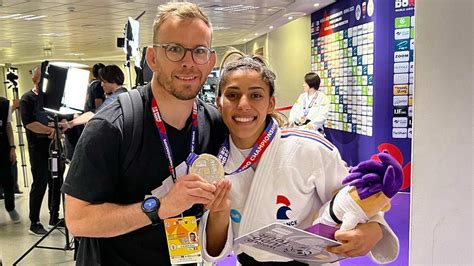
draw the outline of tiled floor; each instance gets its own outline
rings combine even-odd
[[[21,223],[17,224],[12,223],[8,214],[5,210],[4,201],[0,199],[0,253],[3,258],[3,265],[11,265],[34,244],[41,238],[27,233],[30,225],[28,217],[28,198],[29,188],[25,188],[21,187],[24,193],[20,195],[16,195],[16,208],[22,217]],[[74,265],[73,254],[74,251],[52,250],[49,249],[35,248],[17,265]],[[42,246],[50,246],[63,248],[66,244],[65,236],[59,230],[55,230],[39,244]],[[41,221],[47,231],[47,226],[49,219],[49,214],[47,206],[46,195],[41,210]],[[62,211],[60,216],[62,217]]]

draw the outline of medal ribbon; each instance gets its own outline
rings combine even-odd
[[[275,136],[277,131],[278,125],[271,119],[269,123],[265,129],[257,140],[252,149],[240,166],[234,171],[230,173],[226,173],[226,175],[231,175],[236,174],[242,172],[246,170],[253,165],[256,164],[263,154],[268,147]],[[230,147],[229,140],[230,136],[226,138],[222,146],[219,151],[218,156],[217,156],[223,165],[225,165],[229,157],[230,153]]]
[[[169,162],[169,171],[173,179],[173,182],[176,182],[177,177],[176,176],[176,172],[173,161],[173,156],[170,143],[167,134],[164,122],[162,118],[156,101],[154,97],[152,100],[151,107],[156,126],[159,132],[160,138],[164,149],[165,155]],[[197,135],[198,121],[197,106],[195,101],[194,103],[192,113],[192,131],[190,149],[190,153],[194,153],[197,145]]]
[[[314,94],[312,99],[308,106],[306,108],[306,100],[305,98],[305,103],[303,108],[304,116],[306,117],[308,115],[309,111],[313,105],[317,97],[317,92],[314,93],[316,94]],[[309,100],[309,96],[308,94],[308,98]]]

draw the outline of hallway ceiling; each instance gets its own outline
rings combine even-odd
[[[124,51],[116,47],[116,38],[124,36],[124,27],[127,22],[128,17],[137,18],[143,11],[147,12],[139,19],[140,25],[140,47],[150,45],[152,25],[156,14],[157,6],[168,1],[158,0],[88,0],[84,1],[72,0],[0,0],[0,64],[9,63],[17,64],[41,61],[47,59],[69,60],[73,61],[82,60],[124,60]],[[275,29],[291,21],[287,18],[291,15],[295,19],[313,12],[335,1],[332,0],[213,0],[211,1],[190,1],[198,3],[211,18],[214,28],[214,47],[241,44],[272,30],[270,26]]]

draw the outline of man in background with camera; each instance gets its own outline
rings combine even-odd
[[[48,118],[46,113],[43,109],[43,96],[38,85],[41,77],[41,68],[38,66],[32,70],[32,79],[34,86],[32,90],[25,93],[21,98],[20,104],[21,118],[26,131],[31,168],[33,180],[31,187],[29,201],[29,216],[31,223],[29,232],[34,235],[41,236],[47,233],[40,221],[40,214],[41,206],[46,189],[48,185],[48,204],[50,215],[49,226],[55,226],[59,221],[60,188],[62,181],[54,182],[48,168],[49,150],[51,139],[54,139],[55,131],[53,127],[48,126]]]

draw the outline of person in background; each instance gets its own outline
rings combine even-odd
[[[101,63],[93,64],[92,71],[93,78],[91,81],[87,89],[86,100],[84,107],[84,112],[90,112],[95,113],[96,109],[102,104],[105,99],[105,95],[101,83],[99,79],[99,70],[105,67],[105,65]],[[83,130],[83,126],[77,126],[68,130],[66,123],[66,119],[60,122],[61,127],[63,127],[65,138],[65,151],[67,160],[72,160],[72,157],[79,138]]]
[[[228,196],[230,181],[223,179],[216,183],[209,183],[201,176],[187,173],[186,159],[190,153],[205,153],[216,154],[226,131],[218,112],[215,108],[196,98],[216,62],[215,52],[211,49],[212,37],[212,28],[208,18],[195,3],[184,2],[173,2],[160,6],[153,30],[153,46],[147,48],[146,58],[153,75],[151,82],[138,89],[143,101],[143,133],[138,138],[139,148],[129,165],[124,165],[121,155],[127,151],[122,149],[124,140],[123,115],[120,101],[114,101],[90,120],[81,137],[62,189],[66,196],[66,220],[71,233],[80,239],[76,265],[170,265],[169,251],[174,245],[168,246],[163,219],[182,216],[201,218],[199,224],[203,255],[206,260],[213,261],[224,258],[230,251],[230,246],[225,244],[228,238],[233,236],[229,232],[230,214]],[[203,205],[208,209],[204,213]]]
[[[289,119],[289,127],[296,127],[313,130],[317,130],[322,133],[324,132],[324,124],[328,116],[330,105],[330,100],[323,92],[319,90],[320,82],[320,78],[315,72],[308,72],[304,78],[305,80],[303,84],[304,89],[304,93],[300,94],[300,95],[290,111],[288,121]]]
[[[12,175],[14,180],[14,194],[23,194],[23,191],[21,191],[18,182],[18,169],[17,162],[15,159],[15,162],[10,166]],[[13,111],[19,108],[19,101],[20,100],[16,99],[12,101],[11,108],[11,115],[13,115]],[[0,199],[4,199],[4,190],[1,184],[0,185]],[[12,132],[13,134],[13,129]]]
[[[311,226],[320,208],[329,202],[336,191],[342,187],[342,179],[348,175],[348,171],[336,147],[319,134],[305,130],[293,129],[281,130],[272,115],[275,108],[275,74],[267,68],[262,59],[256,56],[245,55],[237,51],[232,51],[224,57],[222,63],[217,103],[223,119],[230,132],[218,155],[224,165],[226,176],[232,183],[232,188],[230,193],[232,225],[234,237],[238,237],[275,222],[283,223],[303,229]],[[328,251],[341,255],[351,257],[364,255],[370,251],[379,263],[386,263],[395,259],[398,253],[398,239],[386,223],[381,213],[367,224],[359,224],[355,229],[345,232],[336,232],[335,238],[343,244],[336,247],[328,247]],[[241,265],[306,265],[299,262],[245,245],[240,245],[235,251]],[[282,205],[292,206],[283,210]]]
[[[101,63],[96,63],[98,64],[94,64],[92,70],[93,78],[88,87],[87,91],[86,102],[84,108],[84,112],[89,112],[87,111],[95,112],[96,109],[102,104],[105,99],[104,90],[103,90],[99,76],[99,70],[105,67],[105,65]]]
[[[41,75],[41,68],[38,66],[32,70],[32,80],[34,85],[33,89],[25,93],[21,98],[20,107],[22,123],[26,129],[26,134],[32,174],[33,180],[31,187],[29,199],[29,216],[31,223],[29,231],[33,235],[41,236],[47,233],[40,221],[40,212],[43,198],[48,186],[48,206],[50,214],[49,226],[53,226],[61,222],[59,218],[60,192],[61,182],[53,182],[52,176],[48,168],[49,148],[51,140],[55,135],[55,128],[48,126],[48,118],[46,113],[43,109],[43,95],[39,90],[38,86]]]
[[[11,122],[12,109],[7,99],[0,96],[0,184],[3,188],[3,192],[5,200],[5,208],[13,222],[17,223],[21,222],[21,218],[19,214],[15,209],[14,190],[14,178],[11,171],[11,166],[16,163],[16,154],[15,149],[16,147],[14,143],[13,132]]]
[[[87,123],[96,113],[103,109],[111,103],[117,99],[118,95],[122,93],[127,92],[127,88],[123,87],[124,79],[124,74],[120,68],[116,65],[107,65],[99,70],[99,74],[98,75],[103,89],[106,95],[105,101],[93,111],[89,111],[82,114],[70,121],[62,121],[61,126],[66,130],[72,128],[78,125],[82,125]]]

